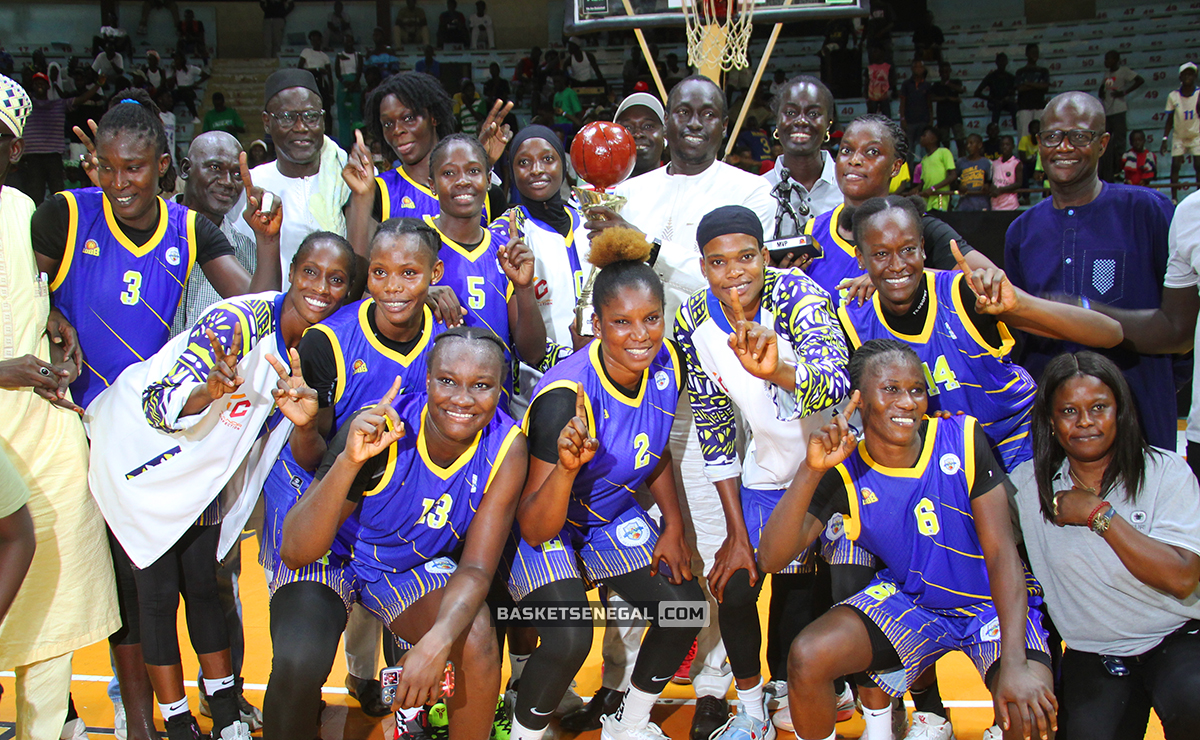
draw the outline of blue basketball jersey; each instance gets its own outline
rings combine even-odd
[[[925,270],[925,279],[930,298],[925,324],[919,335],[901,334],[890,329],[884,320],[878,294],[860,307],[855,303],[838,307],[839,318],[854,348],[870,340],[883,338],[900,340],[912,347],[922,361],[929,391],[929,411],[962,411],[977,418],[1005,470],[1011,472],[1021,463],[1032,458],[1030,430],[1031,411],[1036,393],[1036,383],[1025,369],[1011,360],[1010,354],[1015,342],[1004,322],[997,323],[1002,344],[998,347],[989,346],[967,316],[960,294],[961,272]]]
[[[407,217],[421,219],[427,217],[436,217],[440,211],[438,199],[429,188],[412,180],[400,166],[375,177],[381,198],[381,222],[392,218]],[[486,226],[491,221],[490,200],[485,205],[481,220],[482,225]]]
[[[972,514],[970,491],[976,474],[974,440],[976,419],[964,416],[945,419],[929,418],[922,452],[914,468],[898,469],[884,467],[871,459],[864,442],[836,469],[841,476],[849,501],[849,514],[843,516],[846,537],[876,556],[884,566],[884,574],[924,608],[952,610],[991,599],[988,575]]]
[[[396,399],[394,406],[408,433],[387,450],[387,463],[382,478],[369,490],[365,491],[359,508],[360,526],[354,551],[355,562],[380,570],[402,573],[434,559],[455,552],[466,535],[473,516],[513,442],[521,434],[518,425],[499,408],[468,449],[446,468],[441,467],[430,458],[426,448],[426,408],[429,400],[425,393],[415,393]]]
[[[610,522],[630,508],[638,505],[633,496],[634,492],[656,467],[663,451],[667,446],[681,391],[680,360],[672,344],[666,340],[650,365],[643,373],[637,397],[631,399],[612,385],[602,368],[599,341],[592,341],[585,350],[578,351],[548,371],[535,388],[533,399],[555,388],[566,388],[574,392],[581,385],[586,397],[589,434],[599,440],[599,448],[591,461],[584,465],[575,478],[567,515],[567,522],[583,530]]]
[[[804,271],[833,297],[835,305],[840,303],[837,285],[847,278],[856,278],[866,273],[858,264],[855,246],[843,239],[837,232],[837,224],[845,204],[819,215],[806,224],[804,232],[812,236],[822,250],[822,256],[812,261]]]
[[[196,213],[181,205],[158,198],[159,223],[149,241],[142,245],[133,244],[120,228],[110,204],[99,187],[63,192],[69,211],[68,236],[59,270],[51,285],[55,305],[77,331],[85,362],[82,371],[71,387],[73,399],[84,408],[127,367],[150,357],[166,344],[196,256]]]

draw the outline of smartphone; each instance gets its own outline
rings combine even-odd
[[[384,667],[380,673],[381,695],[382,702],[389,707],[395,702],[398,687],[403,670],[403,666]],[[452,696],[454,692],[454,667],[452,661],[447,661],[439,695],[436,699],[441,699]]]
[[[822,257],[823,253],[820,245],[816,243],[812,236],[806,234],[787,238],[773,240],[766,242],[772,264],[778,264],[791,254],[793,263],[804,260],[804,258],[815,259]]]

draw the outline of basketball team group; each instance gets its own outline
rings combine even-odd
[[[454,132],[453,102],[435,77],[405,71],[376,87],[351,152],[325,136],[321,95],[310,71],[283,68],[266,80],[263,117],[276,158],[252,169],[234,136],[204,133],[173,163],[155,103],[141,90],[122,93],[81,138],[93,187],[57,193],[38,206],[12,187],[0,191],[0,302],[5,340],[0,379],[0,662],[16,671],[17,739],[59,738],[70,707],[71,651],[109,639],[118,738],[159,739],[203,738],[193,708],[212,718],[212,739],[312,740],[320,735],[321,696],[344,638],[350,692],[370,715],[394,715],[396,739],[537,740],[550,732],[600,731],[602,740],[663,740],[651,714],[668,681],[690,682],[697,696],[690,740],[836,739],[835,724],[861,712],[869,740],[954,737],[935,669],[943,654],[964,652],[993,696],[995,722],[983,738],[1142,739],[1154,710],[1168,740],[1200,736],[1200,485],[1177,448],[1173,356],[1192,347],[1200,280],[1197,217],[1151,189],[1100,182],[1096,167],[1108,143],[1101,102],[1081,92],[1056,96],[1042,113],[1039,146],[1052,193],[1010,226],[1003,270],[915,200],[888,194],[913,145],[892,119],[868,114],[848,123],[835,154],[826,149],[835,100],[817,78],[796,76],[774,98],[780,158],[763,177],[719,161],[730,118],[723,90],[700,75],[678,82],[665,101],[642,91],[622,101],[614,122],[637,146],[632,176],[581,208],[561,134],[538,124],[512,131],[499,101],[475,137]],[[261,711],[242,696],[241,549],[253,530],[268,583],[272,665]],[[0,76],[0,183],[19,158],[30,101],[18,83]],[[598,632],[603,633],[603,685],[585,705],[573,687]],[[181,595],[202,696],[189,706],[176,623]],[[377,173],[372,144],[396,165]],[[592,621],[597,609],[634,618]],[[1145,306],[1105,305],[1110,294]],[[179,196],[160,196],[177,173]]]

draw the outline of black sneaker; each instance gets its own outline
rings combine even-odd
[[[729,705],[725,699],[713,696],[702,696],[697,699],[695,711],[689,737],[693,740],[708,740],[713,733],[720,728],[729,720],[730,714]]]
[[[583,707],[562,717],[560,721],[560,727],[571,732],[579,733],[597,730],[601,728],[601,716],[613,714],[621,704],[623,693],[611,688],[601,687],[595,693],[591,700]]]
[[[373,679],[361,679],[348,673],[345,683],[349,695],[358,701],[364,714],[373,717],[383,717],[391,713],[391,708],[382,702],[380,681]]]
[[[200,740],[202,736],[195,718],[190,712],[175,715],[165,721],[165,726],[168,740]]]

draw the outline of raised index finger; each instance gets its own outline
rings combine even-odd
[[[729,290],[731,312],[732,310],[735,325],[735,329],[746,322],[737,287],[731,287]]]
[[[586,422],[587,418],[586,401],[586,396],[584,392],[582,384],[577,385],[576,404],[576,416],[580,418]]]
[[[247,197],[249,197],[253,187],[251,173],[248,164],[248,155],[244,150],[238,156],[240,174]]]
[[[855,390],[851,395],[850,401],[842,413],[843,416],[848,420],[859,407],[861,396],[859,391]]]

